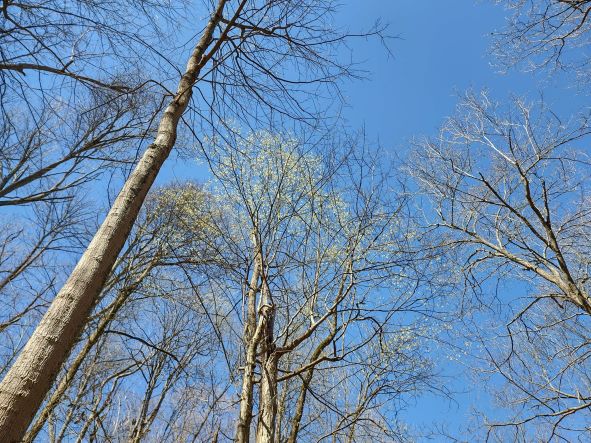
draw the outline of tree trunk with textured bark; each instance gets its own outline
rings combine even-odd
[[[260,261],[260,253],[257,240],[255,235],[253,235],[253,241],[255,250],[254,269],[249,283],[249,287],[247,295],[247,310],[244,328],[244,345],[246,350],[245,361],[240,402],[239,416],[237,422],[236,436],[235,441],[239,443],[248,443],[250,438],[250,430],[252,419],[253,399],[254,379],[256,364],[256,356],[260,332],[257,326],[256,305],[256,297],[259,290],[259,283],[261,267]]]
[[[261,314],[264,324],[264,336],[261,341],[262,345],[261,380],[260,384],[259,413],[257,428],[256,439],[256,443],[274,443],[275,439],[275,434],[277,410],[278,379],[277,375],[279,355],[275,350],[273,333],[274,319],[274,306],[265,305]]]
[[[90,336],[78,354],[71,362],[64,377],[60,380],[55,390],[45,404],[43,409],[37,416],[36,420],[22,440],[26,443],[32,443],[47,421],[52,413],[60,402],[82,364],[91,350],[97,342],[103,335],[104,331],[114,318],[117,313],[137,285],[135,284],[121,290],[116,298],[106,316],[101,319],[96,329]],[[144,277],[140,277],[140,280]]]
[[[100,293],[122,247],[128,236],[142,204],[161,167],[171,151],[176,141],[178,123],[190,100],[193,86],[203,65],[207,62],[206,50],[212,42],[213,33],[221,19],[226,0],[220,0],[188,62],[186,70],[179,83],[176,94],[165,110],[158,127],[157,135],[124,185],[104,221],[63,287],[56,297],[17,359],[0,384],[0,433],[3,442],[11,443],[20,442],[82,330],[91,309]]]

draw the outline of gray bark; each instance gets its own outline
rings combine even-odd
[[[261,268],[260,263],[260,254],[256,238],[253,234],[253,240],[255,247],[255,266],[250,281],[247,296],[247,318],[245,319],[244,334],[244,341],[246,352],[241,394],[239,416],[237,422],[236,436],[235,441],[241,443],[248,443],[250,438],[250,430],[252,419],[254,378],[256,365],[256,356],[261,328],[257,328],[256,309],[256,296],[259,289],[259,281]]]
[[[262,350],[263,360],[261,364],[262,374],[261,373],[259,414],[256,437],[256,443],[274,443],[275,439],[275,434],[277,410],[278,377],[277,376],[279,354],[274,352],[273,338],[274,308],[271,306],[263,306],[264,312],[261,314],[264,319],[264,330],[266,331],[262,341]]]

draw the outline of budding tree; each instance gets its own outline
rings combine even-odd
[[[258,131],[228,145],[222,140],[213,140],[210,156],[216,176],[217,194],[224,219],[217,223],[222,234],[217,237],[232,241],[221,258],[238,265],[232,278],[220,282],[218,289],[225,302],[218,307],[218,312],[225,312],[224,329],[231,332],[226,341],[238,348],[240,357],[236,441],[248,442],[254,433],[259,442],[315,440],[354,441],[365,438],[375,441],[390,440],[404,434],[395,418],[398,402],[426,388],[431,372],[429,362],[420,354],[421,312],[429,307],[421,295],[425,277],[418,271],[426,264],[413,245],[415,235],[405,217],[405,197],[389,199],[387,168],[381,169],[376,155],[368,149],[357,149],[347,140],[344,149],[324,142],[302,141],[294,136]]]
[[[492,381],[504,380],[506,389],[498,394],[501,405],[513,408],[501,419],[498,415],[485,421],[490,430],[489,437],[501,441],[512,439],[570,440],[587,432],[591,400],[588,353],[590,343],[591,299],[589,279],[591,269],[590,192],[590,154],[585,145],[591,131],[587,115],[564,123],[545,108],[516,99],[510,107],[502,108],[486,95],[469,94],[460,104],[458,115],[447,122],[438,137],[419,144],[409,170],[429,199],[427,215],[434,218],[432,228],[442,237],[441,246],[450,249],[456,265],[463,271],[468,295],[465,306],[478,309],[466,329],[479,346],[473,356],[495,374]],[[490,322],[487,316],[497,313],[501,319]]]
[[[209,213],[208,197],[198,186],[188,185],[161,189],[151,195],[94,308],[90,319],[70,358],[58,376],[58,380],[23,441],[31,442],[36,438],[56,442],[73,439],[176,441],[212,432],[212,423],[221,417],[212,413],[222,400],[223,384],[229,385],[229,381],[214,377],[215,373],[207,370],[218,357],[219,344],[214,329],[198,299],[206,295],[194,292],[203,289],[198,283],[204,278],[199,270],[209,260],[216,260],[207,244],[213,240],[206,226],[205,214]],[[192,281],[187,281],[184,273],[191,271]],[[219,386],[211,392],[210,383]]]

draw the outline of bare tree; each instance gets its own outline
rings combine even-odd
[[[189,435],[205,425],[196,418],[189,419],[189,415],[208,410],[206,405],[216,406],[202,397],[192,398],[200,388],[204,393],[211,388],[203,385],[211,375],[200,369],[208,366],[202,362],[216,358],[218,345],[202,306],[195,302],[194,286],[188,284],[177,268],[181,264],[187,269],[195,269],[207,262],[208,248],[203,236],[209,236],[204,221],[206,196],[197,185],[161,189],[148,200],[146,207],[101,295],[81,340],[60,375],[58,381],[23,441],[32,441],[39,435],[53,442],[74,437],[84,439],[88,436],[105,440],[123,438],[134,441],[150,439],[171,441],[174,436]],[[178,407],[173,416],[166,418],[172,397],[182,396],[191,408]],[[193,231],[179,231],[179,223],[193,226]],[[176,428],[183,419],[187,420],[180,431]]]
[[[82,203],[86,185],[134,161],[135,155],[126,145],[133,141],[137,143],[146,135],[146,123],[156,108],[143,90],[112,86],[105,70],[99,73],[97,60],[114,60],[113,44],[109,45],[106,40],[120,38],[124,27],[123,20],[118,21],[119,28],[109,26],[108,20],[115,17],[114,4],[103,4],[102,8],[87,2],[70,2],[61,6],[35,2],[7,2],[2,3],[0,67],[1,88],[0,99],[0,138],[3,146],[0,155],[0,205],[4,211],[2,219],[3,247],[0,256],[2,280],[0,284],[0,298],[4,307],[2,323],[3,342],[8,344],[2,373],[30,334],[31,330],[63,281],[69,265],[68,255],[79,252],[81,245],[89,240],[86,231],[91,202]],[[138,8],[124,1],[118,5],[119,11],[128,10],[128,17],[138,16]],[[110,74],[114,78],[118,76],[113,62]],[[98,45],[91,48],[90,39]]]
[[[135,161],[137,151],[129,148],[129,143],[139,143],[151,130],[147,124],[156,108],[147,90],[139,87],[139,77],[132,78],[133,64],[137,59],[132,53],[146,43],[144,31],[157,32],[157,27],[146,24],[131,40],[122,37],[131,35],[126,27],[142,16],[140,2],[97,3],[76,1],[59,4],[32,1],[22,2],[2,2],[0,68],[0,139],[3,146],[0,153],[0,205],[2,209],[1,231],[5,233],[0,259],[0,300],[4,309],[0,328],[4,345],[2,373],[6,372],[67,275],[71,262],[89,240],[93,201],[87,195],[88,187],[106,176],[112,176]],[[154,3],[154,11],[165,11]]]
[[[474,357],[505,382],[506,390],[498,396],[501,404],[515,407],[506,419],[487,420],[492,440],[540,438],[544,440],[572,440],[589,432],[588,421],[590,406],[588,359],[591,304],[589,285],[591,238],[590,223],[589,151],[585,148],[591,129],[586,115],[567,123],[560,120],[543,106],[529,105],[517,98],[510,107],[502,108],[484,93],[480,95],[468,94],[460,104],[458,114],[444,125],[439,137],[419,144],[408,169],[431,201],[425,204],[427,218],[436,217],[431,227],[442,239],[440,246],[451,249],[450,259],[464,272],[467,294],[464,310],[477,309],[466,331],[479,345]],[[502,323],[488,322],[483,313],[491,315],[497,312]]]
[[[160,169],[176,142],[179,124],[185,111],[190,107],[199,123],[221,125],[228,122],[230,108],[234,109],[233,115],[247,124],[280,115],[312,123],[315,116],[302,103],[317,98],[321,85],[333,85],[338,77],[350,74],[346,67],[337,63],[334,55],[336,47],[347,37],[330,30],[330,15],[334,8],[330,1],[304,3],[287,0],[277,2],[246,0],[235,2],[221,0],[214,5],[207,4],[210,11],[209,19],[193,49],[175,92],[166,96],[169,100],[160,120],[153,143],[149,145],[112,206],[102,225],[26,345],[0,385],[0,430],[8,441],[17,441],[22,437],[84,325],[86,317],[98,297],[135,220],[145,197]],[[97,82],[95,76],[77,74],[72,64],[52,55],[52,49],[32,34],[23,58],[35,58],[34,70],[48,72],[117,92],[123,91],[117,81]],[[59,27],[64,14],[57,14],[57,18],[42,7],[25,9],[19,19],[33,17],[36,10],[54,31]],[[19,53],[3,55],[4,69],[14,77],[31,66],[22,66]],[[209,87],[209,93],[198,87],[206,113],[190,103],[195,85]],[[12,23],[19,6],[11,2],[3,2],[4,18]],[[78,28],[74,26],[71,34],[55,32],[56,46],[60,46],[63,35],[76,40]],[[27,33],[28,23],[13,25],[21,33]],[[288,71],[295,64],[299,65],[290,79]],[[98,41],[90,40],[86,43],[90,49]],[[58,72],[46,69],[53,62]]]
[[[591,2],[587,0],[511,0],[497,2],[505,5],[510,14],[507,27],[497,33],[493,52],[507,66],[524,63],[528,70],[548,69],[552,72],[558,70],[573,72],[581,83],[588,84],[590,61],[587,54],[591,40]]]
[[[403,439],[406,432],[395,417],[406,398],[419,394],[430,378],[431,370],[416,336],[425,332],[408,317],[427,307],[415,288],[416,278],[405,274],[420,269],[417,253],[411,247],[413,232],[395,229],[395,221],[402,222],[402,201],[390,208],[384,200],[385,177],[374,171],[375,159],[369,152],[323,155],[291,138],[261,132],[235,144],[209,150],[218,163],[216,180],[207,193],[191,184],[159,190],[149,201],[100,297],[81,340],[24,441],[40,438],[55,441],[77,439],[166,441],[195,440],[232,435],[237,415],[233,384],[248,380],[250,404],[247,433],[256,424],[257,438],[262,441],[292,441],[310,439],[346,441]],[[258,292],[254,293],[256,326],[266,324],[255,347],[252,377],[247,376],[242,321],[248,326],[246,278],[258,275]],[[257,258],[254,233],[263,240],[260,247],[268,275],[267,298],[275,303],[275,321],[268,322],[267,309],[257,310],[262,292],[262,273],[255,273]],[[348,188],[353,176],[360,179],[355,191]],[[254,230],[250,212],[254,212],[259,228]],[[368,171],[362,180],[355,174]]]
[[[137,150],[129,149],[129,143],[137,143],[148,134],[150,120],[156,107],[149,98],[149,91],[142,86],[154,72],[139,53],[151,53],[156,60],[157,49],[150,45],[168,23],[164,18],[172,18],[176,9],[158,2],[144,1],[103,2],[97,3],[76,0],[60,4],[32,1],[19,2],[7,1],[2,3],[2,22],[0,26],[0,75],[2,90],[0,101],[2,152],[0,156],[0,205],[28,204],[36,201],[69,198],[69,190],[96,177],[97,173],[108,171],[112,163],[134,163]],[[160,26],[155,24],[151,14],[158,14]],[[140,73],[138,66],[140,61],[144,64]]]
[[[10,339],[25,333],[31,317],[46,304],[62,271],[57,258],[61,252],[76,248],[69,239],[81,224],[85,217],[84,211],[80,211],[75,200],[56,204],[38,204],[30,213],[3,219],[1,223],[2,229],[2,236],[0,252],[0,298],[3,308],[0,323],[0,334],[3,334],[4,344],[20,342]],[[6,368],[19,347],[6,347],[3,351],[1,367]]]

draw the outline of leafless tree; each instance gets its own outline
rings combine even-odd
[[[198,441],[232,436],[236,418],[235,387],[244,367],[242,326],[247,278],[253,275],[256,258],[252,232],[266,239],[263,248],[269,272],[269,290],[276,306],[277,323],[264,334],[265,342],[256,343],[254,376],[251,380],[252,421],[258,421],[257,434],[266,428],[261,411],[268,407],[265,420],[275,421],[274,431],[277,442],[307,439],[350,441],[403,439],[407,430],[395,418],[403,400],[426,388],[431,370],[415,335],[425,333],[404,315],[417,315],[427,304],[419,298],[413,277],[399,275],[402,269],[409,273],[419,258],[411,247],[413,232],[395,229],[394,221],[401,222],[403,205],[388,206],[383,202],[385,178],[375,171],[376,164],[370,153],[323,156],[287,137],[283,139],[263,132],[247,139],[251,144],[212,149],[219,181],[206,192],[191,184],[161,189],[150,198],[96,305],[84,332],[24,441],[81,439],[163,441]],[[348,188],[350,180],[363,170],[367,173],[354,192]],[[259,229],[253,232],[250,211],[254,211]],[[358,253],[347,257],[346,252],[353,244]],[[264,366],[272,376],[265,381]],[[258,325],[262,314],[254,313]],[[282,334],[274,339],[278,325]],[[259,434],[260,441],[271,437]]]
[[[504,109],[484,94],[468,94],[459,106],[458,115],[444,124],[439,137],[419,143],[409,168],[429,200],[425,205],[425,216],[434,219],[431,229],[441,238],[441,246],[451,250],[450,259],[464,274],[468,298],[463,299],[465,311],[476,309],[465,331],[478,345],[473,356],[491,372],[491,388],[504,379],[506,389],[499,394],[500,405],[514,407],[502,418],[487,419],[490,440],[498,441],[535,439],[573,441],[587,435],[590,405],[588,358],[591,305],[589,282],[591,242],[590,211],[589,151],[586,147],[591,129],[586,115],[565,123],[542,105],[530,105],[518,99]],[[497,319],[490,322],[484,313]]]
[[[496,34],[493,51],[505,65],[525,64],[528,70],[549,69],[551,72],[561,70],[573,72],[579,82],[588,84],[590,61],[587,54],[591,40],[591,24],[589,15],[591,14],[591,2],[587,0],[504,0],[496,2],[505,5],[510,15],[507,26]]]
[[[146,26],[132,39],[125,39],[123,33],[130,37],[130,20],[140,19],[141,6],[138,2],[98,3],[76,1],[59,4],[33,1],[17,2],[2,2],[0,24],[0,141],[0,204],[2,212],[0,228],[4,234],[0,256],[0,299],[4,309],[0,327],[4,348],[2,366],[3,375],[24,343],[66,277],[73,258],[89,239],[87,229],[92,225],[91,210],[94,203],[87,196],[88,187],[103,177],[111,175],[120,167],[126,168],[135,160],[136,151],[129,148],[129,143],[140,143],[149,131],[149,121],[156,107],[146,90],[120,74],[131,74],[136,57],[131,57],[132,48],[145,47],[144,31],[156,32],[157,26]]]
[[[4,236],[0,262],[2,278],[0,295],[4,309],[1,329],[5,335],[3,341],[10,344],[4,365],[12,362],[10,354],[21,348],[35,323],[63,280],[69,262],[65,255],[79,250],[81,244],[89,240],[85,232],[90,206],[83,208],[84,186],[106,173],[113,172],[113,167],[133,161],[135,154],[124,145],[146,135],[145,121],[155,108],[141,91],[125,92],[120,88],[113,88],[94,70],[92,60],[105,59],[113,55],[104,46],[102,52],[90,47],[86,39],[96,39],[97,45],[109,27],[106,17],[114,17],[113,5],[99,7],[86,2],[71,2],[61,5],[33,2],[7,2],[2,3],[0,67],[0,138],[2,142],[0,153],[0,205],[3,211],[1,225]],[[116,39],[120,30],[112,29],[109,35]],[[132,8],[132,4],[120,4],[121,8]],[[104,21],[98,21],[102,13]]]
[[[151,64],[140,59],[140,51],[157,58],[157,48],[150,45],[169,22],[164,18],[172,18],[177,9],[159,2],[144,1],[100,2],[73,1],[64,3],[31,1],[15,2],[8,0],[2,3],[2,17],[0,25],[0,83],[2,90],[0,101],[2,152],[0,156],[0,205],[28,204],[35,201],[67,198],[71,189],[96,177],[97,173],[107,171],[112,163],[133,162],[137,151],[129,148],[129,143],[136,143],[148,134],[149,121],[155,108],[142,84],[152,78]],[[156,25],[154,15],[160,16],[160,25]],[[139,62],[143,62],[142,71],[138,69]]]
[[[85,239],[84,228],[89,215],[88,211],[80,206],[79,198],[65,201],[49,203],[45,202],[35,204],[30,210],[15,212],[0,218],[0,225],[2,232],[0,254],[0,302],[2,306],[2,315],[0,319],[0,332],[2,347],[0,362],[1,372],[5,372],[24,344],[32,328],[55,293],[56,287],[62,280],[68,262],[63,257],[77,250],[79,241]]]
[[[217,355],[218,343],[201,305],[196,302],[194,290],[175,269],[182,263],[185,268],[195,268],[205,263],[208,249],[202,236],[206,234],[203,226],[190,232],[178,231],[180,221],[196,228],[204,219],[202,210],[207,197],[197,186],[187,185],[180,188],[164,188],[150,198],[143,214],[103,291],[80,341],[24,440],[32,441],[37,437],[52,441],[62,441],[69,438],[110,440],[114,439],[168,441],[189,438],[192,434],[210,432],[203,426],[215,416],[207,417],[208,407],[215,408],[220,400],[220,386],[228,380],[217,380],[218,386],[213,388],[208,384],[213,375],[202,369]],[[185,402],[170,412],[173,403],[181,398]]]

